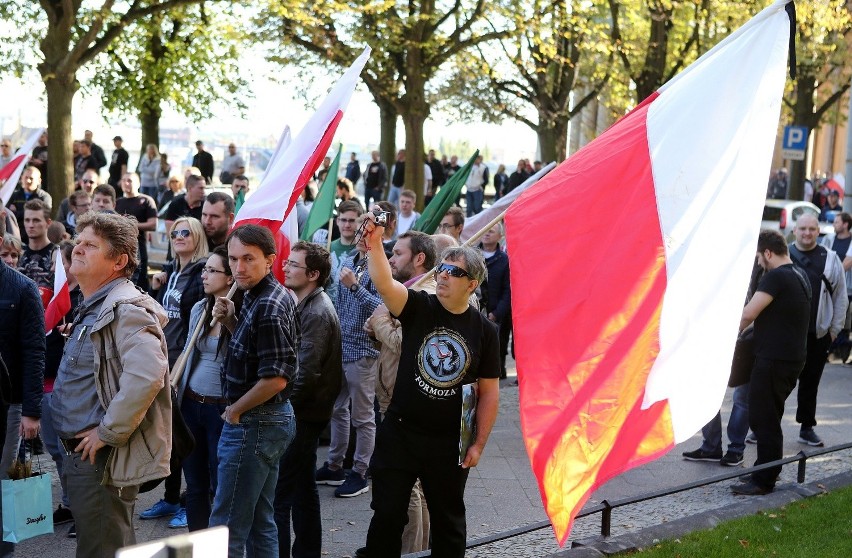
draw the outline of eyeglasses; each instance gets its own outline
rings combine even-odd
[[[307,270],[310,269],[306,266],[302,266],[295,262],[288,260],[286,261],[285,261],[282,267],[287,268],[287,267],[291,268],[295,268]]]
[[[466,277],[470,279],[474,279],[467,271],[460,267],[452,264],[442,263],[435,268],[435,275],[438,275],[443,272],[447,272],[450,276],[458,278]]]
[[[179,230],[175,230],[170,233],[171,239],[176,239],[179,237],[185,239],[191,235],[191,231],[188,229],[183,229]]]
[[[210,274],[223,273],[227,273],[223,270],[220,270],[209,267],[205,267],[202,269],[202,273]]]

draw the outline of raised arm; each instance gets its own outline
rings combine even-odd
[[[388,310],[394,315],[398,316],[404,308],[408,298],[408,291],[406,287],[393,279],[390,266],[382,244],[382,237],[384,228],[375,224],[373,212],[365,213],[367,242],[369,248],[368,271],[371,279]]]

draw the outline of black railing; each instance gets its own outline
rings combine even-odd
[[[805,479],[807,459],[852,448],[852,442],[821,449],[803,450],[793,456],[747,468],[737,468],[733,471],[696,481],[636,496],[611,501],[605,500],[598,504],[585,507],[574,519],[578,519],[601,513],[601,536],[611,537],[612,510],[621,507],[679,493],[739,477],[744,475],[782,465],[798,462],[797,483],[804,483]],[[545,520],[470,540],[465,544],[468,549],[483,546],[550,527],[551,523]],[[423,558],[432,556],[430,550],[404,555],[404,558]]]

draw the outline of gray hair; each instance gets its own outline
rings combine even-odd
[[[481,284],[487,277],[487,269],[485,261],[480,250],[467,245],[456,246],[445,249],[441,255],[441,260],[458,261],[462,260],[466,267],[467,272],[476,280]]]

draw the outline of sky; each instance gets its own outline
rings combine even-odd
[[[284,71],[265,62],[262,51],[248,54],[241,63],[241,73],[252,85],[254,98],[247,100],[248,110],[244,117],[223,103],[215,107],[213,119],[193,123],[171,110],[166,110],[160,124],[161,128],[192,127],[192,136],[202,139],[216,133],[225,142],[232,140],[224,137],[231,134],[239,138],[238,145],[273,145],[287,124],[295,136],[309,117],[311,109],[285,82],[296,78],[296,72]],[[437,148],[441,138],[453,141],[468,141],[471,146],[483,150],[487,145],[497,162],[507,162],[510,169],[520,157],[535,158],[537,142],[535,133],[528,126],[508,120],[501,125],[452,123],[449,116],[433,111],[433,116],[426,122],[424,134],[427,147]],[[0,129],[4,135],[15,131],[19,126],[32,127],[46,126],[46,98],[38,75],[34,72],[22,80],[6,77],[0,81]],[[74,98],[72,132],[75,138],[82,137],[84,129],[93,130],[95,142],[111,151],[111,138],[116,134],[124,136],[126,147],[132,152],[140,147],[138,123],[132,118],[104,117],[99,99],[94,96],[86,96],[81,89]],[[379,141],[379,110],[362,83],[356,90],[338,130],[335,142],[343,142],[348,150],[358,146],[376,146]],[[332,66],[311,84],[316,103],[332,84],[331,80],[343,73],[342,69]],[[404,130],[401,119],[398,124],[397,145],[402,148],[404,141]],[[191,146],[186,145],[187,154]]]

